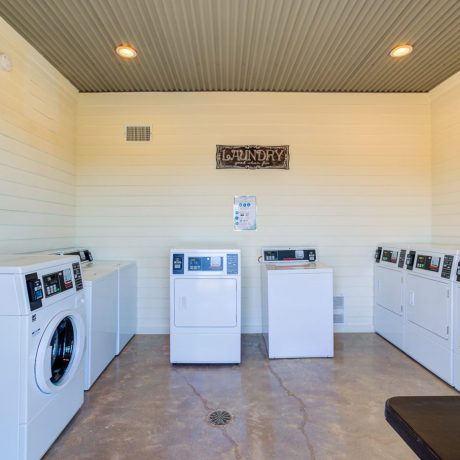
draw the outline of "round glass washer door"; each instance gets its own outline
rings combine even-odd
[[[46,328],[41,339],[37,352],[35,364],[35,374],[37,383],[41,391],[48,393],[52,393],[58,391],[70,381],[78,368],[82,359],[85,339],[84,323],[82,318],[77,312],[69,310],[61,312],[52,319]]]

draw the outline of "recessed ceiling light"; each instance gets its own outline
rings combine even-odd
[[[116,49],[117,54],[121,57],[128,59],[132,59],[136,57],[137,56],[137,52],[132,46],[126,45],[118,45]]]
[[[397,58],[405,56],[413,52],[413,48],[411,45],[407,44],[403,44],[395,47],[391,50],[390,55],[392,57]]]

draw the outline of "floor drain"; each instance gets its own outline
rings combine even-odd
[[[224,410],[218,410],[211,412],[208,416],[208,422],[213,425],[217,426],[221,426],[226,425],[231,421],[232,417],[230,413]]]

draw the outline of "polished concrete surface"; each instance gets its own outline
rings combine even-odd
[[[373,334],[335,334],[335,359],[298,359],[268,360],[262,338],[258,335],[243,335],[242,365],[169,365],[169,336],[136,336],[118,358],[114,360],[85,397],[84,406],[48,452],[45,459],[132,459],[185,460],[230,459],[242,460],[353,459],[412,459],[417,458],[386,422],[384,416],[384,403],[387,398],[398,395],[454,395],[458,393],[377,335]],[[207,414],[216,409],[225,409],[233,415],[233,419],[226,427],[215,427],[207,424]]]

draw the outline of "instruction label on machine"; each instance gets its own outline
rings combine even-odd
[[[233,217],[234,229],[235,231],[256,230],[256,196],[234,196],[234,207]]]

